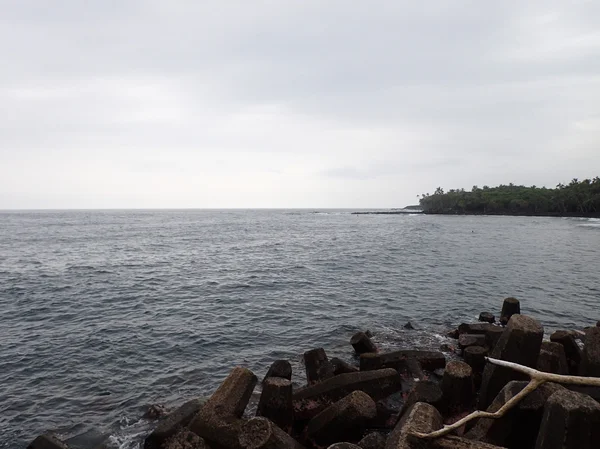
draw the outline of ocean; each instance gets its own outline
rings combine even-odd
[[[352,361],[351,335],[358,330],[371,329],[376,343],[385,349],[415,348],[438,349],[447,330],[463,321],[474,321],[482,310],[499,313],[503,297],[519,297],[522,311],[540,320],[548,332],[558,328],[584,328],[600,320],[600,220],[528,217],[395,215],[354,215],[344,210],[122,210],[116,211],[0,211],[0,448],[23,449],[36,435],[50,430],[69,440],[72,448],[93,449],[104,443],[108,448],[136,449],[153,424],[142,416],[149,404],[176,405],[193,397],[209,395],[236,364],[250,367],[261,379],[273,359],[286,358],[293,362],[295,383],[303,383],[302,352],[315,347],[324,347],[329,355]],[[416,330],[403,329],[409,320]]]

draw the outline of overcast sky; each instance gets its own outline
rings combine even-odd
[[[0,208],[295,207],[397,207],[416,203],[418,194],[435,190],[509,183],[547,185],[600,175],[600,1],[552,0],[345,1],[331,0],[161,0],[0,0]]]

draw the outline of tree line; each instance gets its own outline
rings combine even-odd
[[[581,181],[574,179],[567,185],[560,184],[553,188],[509,184],[492,187],[485,186],[481,188],[474,186],[470,191],[452,189],[446,192],[439,186],[433,194],[422,194],[420,200],[420,205],[425,213],[440,214],[539,215],[558,216],[571,216],[594,217],[600,216],[600,176],[593,179],[585,179]]]

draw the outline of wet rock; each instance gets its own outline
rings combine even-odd
[[[402,389],[401,377],[395,369],[388,369],[342,374],[317,384],[298,389],[293,394],[294,415],[296,419],[303,420],[312,418],[332,403],[341,399],[356,390],[363,391],[376,401],[384,398]]]
[[[406,366],[408,374],[415,380],[423,380],[427,378],[423,370],[420,362],[416,359],[411,358],[407,360]]]
[[[455,348],[453,346],[446,343],[444,343],[440,345],[440,351],[443,352],[453,353],[455,350]]]
[[[472,369],[467,363],[459,361],[451,361],[446,366],[445,372],[441,383],[441,387],[448,410],[453,413],[459,413],[468,409],[472,406],[474,398],[474,392],[473,373]]]
[[[358,332],[351,337],[350,343],[353,347],[356,353],[360,355],[364,353],[377,352],[377,347],[367,335],[363,332]]]
[[[409,440],[409,435],[414,432],[429,433],[442,427],[442,417],[437,409],[432,405],[420,402],[410,407],[388,437],[386,442],[385,449],[410,449],[414,447]]]
[[[511,317],[516,314],[520,314],[520,302],[515,298],[509,297],[504,300],[502,308],[500,322],[503,324],[507,324]]]
[[[539,354],[544,332],[541,323],[525,315],[513,315],[509,321],[507,326],[491,355],[494,358],[513,362],[530,367],[535,368]],[[506,368],[487,363],[483,373],[478,405],[478,409],[486,409],[504,386],[512,380],[525,380],[527,376]]]
[[[34,439],[27,447],[27,449],[69,449],[67,445],[59,439],[53,435],[49,434],[43,434]]]
[[[370,420],[375,419],[377,412],[375,403],[371,397],[362,391],[355,391],[352,393],[328,407],[312,419],[307,426],[306,433],[307,437],[318,446],[323,446],[332,444],[337,441],[344,440],[355,441],[359,439]]]
[[[494,323],[495,321],[495,317],[492,313],[488,312],[481,312],[479,316],[479,321],[491,323]]]
[[[362,449],[384,449],[386,441],[386,436],[379,432],[371,432],[364,437],[358,442],[358,446]]]
[[[270,420],[286,432],[290,433],[293,423],[292,385],[290,380],[276,377],[272,377],[265,380],[257,409],[257,416],[262,416]]]
[[[436,351],[403,350],[377,354],[373,353],[366,353],[361,355],[360,360],[360,371],[366,371],[376,369],[391,368],[401,371],[407,371],[407,360],[412,359],[417,360],[423,369],[430,371],[440,368],[444,368],[446,363],[445,357],[443,353]]]
[[[333,357],[330,361],[333,367],[334,375],[357,372],[360,370],[356,367],[338,358]]]
[[[263,383],[267,379],[271,377],[277,377],[286,379],[291,380],[292,376],[292,368],[290,362],[286,360],[277,360],[272,363],[264,378]]]
[[[562,386],[552,383],[545,383],[529,394],[516,406],[499,419],[479,419],[473,428],[467,432],[466,437],[502,446],[506,446],[512,449],[531,449],[535,443],[545,404],[549,397],[557,391],[564,390]],[[492,413],[498,410],[507,402],[524,388],[529,383],[526,381],[511,381],[501,390],[487,410]]]
[[[360,446],[347,442],[339,442],[331,445],[326,449],[360,449]]]
[[[303,446],[272,422],[264,417],[257,417],[249,420],[243,424],[239,433],[239,444],[241,448],[246,449],[302,449]]]
[[[257,378],[250,370],[240,367],[235,367],[214,393],[189,425],[189,429],[206,440],[210,445],[220,446],[225,449],[240,449],[240,444],[238,439],[242,424],[241,418],[257,382]]]
[[[459,347],[462,349],[472,346],[486,346],[487,340],[486,335],[480,334],[461,334],[459,337]]]
[[[596,327],[600,327],[600,319],[598,322],[597,320]]]
[[[200,410],[207,401],[202,398],[197,398],[186,402],[162,419],[151,433],[146,438],[144,442],[144,449],[160,449],[167,439],[174,435],[182,428],[188,425],[192,419]]]
[[[323,348],[315,348],[317,349],[310,350],[304,353],[304,361],[308,386],[330,378],[334,376],[334,370],[332,365],[329,361],[327,356]]]
[[[588,396],[564,389],[551,395],[545,404],[543,416],[536,444],[536,449],[591,449],[598,448],[600,444],[600,405]]]
[[[582,352],[577,343],[573,335],[568,331],[561,330],[553,332],[550,337],[551,342],[554,342],[563,345],[569,367],[569,373],[576,376],[579,372],[579,368],[582,357]]]
[[[454,329],[447,332],[446,336],[453,339],[458,339],[460,334],[459,330],[458,329]]]
[[[424,380],[416,383],[410,390],[400,414],[402,416],[404,412],[409,409],[415,404],[420,402],[429,404],[435,407],[439,410],[445,411],[445,404],[443,392],[439,384],[436,382],[429,380]]]
[[[177,433],[169,438],[160,449],[210,449],[209,447],[203,439],[192,432],[186,429],[180,429]]]
[[[415,330],[415,328],[413,324],[410,321],[408,322],[404,325],[404,329],[411,330]]]
[[[595,327],[589,329],[586,333],[585,345],[584,346],[580,371],[581,376],[600,377],[600,327]]]
[[[478,334],[486,336],[486,345],[491,349],[493,349],[500,338],[504,330],[501,326],[497,326],[489,323],[475,323],[471,324],[467,323],[463,323],[458,327],[459,334]]]
[[[151,420],[156,420],[161,418],[167,415],[168,411],[164,405],[160,404],[151,404],[147,409],[143,416],[143,418]]]

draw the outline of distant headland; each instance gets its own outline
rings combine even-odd
[[[563,217],[581,217],[600,218],[600,177],[582,180],[574,179],[567,185],[561,183],[554,188],[508,184],[492,187],[484,186],[480,188],[474,185],[470,192],[463,189],[452,189],[446,192],[440,186],[432,194],[427,193],[420,195],[419,205],[413,205],[402,208],[353,212],[354,215],[392,215],[415,214],[470,215],[548,216]]]
[[[425,214],[431,214],[505,215],[579,217],[600,217],[600,176],[593,179],[585,179],[581,181],[574,179],[567,185],[560,184],[553,188],[530,186],[530,187],[511,184],[494,187],[485,186],[481,188],[474,185],[470,192],[463,189],[453,189],[446,192],[439,186],[433,194],[422,194],[420,201],[420,206]]]

